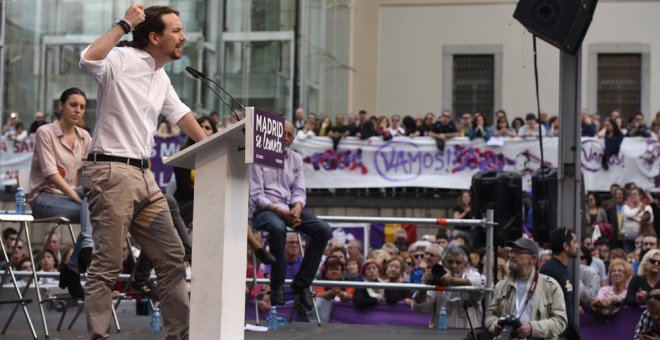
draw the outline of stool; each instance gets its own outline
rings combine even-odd
[[[18,286],[11,263],[11,260],[8,255],[3,242],[0,241],[0,246],[2,250],[3,258],[7,264],[8,270],[4,272],[0,281],[3,282],[8,271],[18,299],[14,300],[8,300],[0,301],[0,304],[9,304],[14,303],[15,305],[11,318],[20,305],[22,308],[31,332],[33,339],[37,339],[37,335],[35,329],[28,312],[26,304],[32,302],[32,299],[24,299],[23,297],[25,292],[21,292]],[[21,232],[27,227],[27,223],[34,220],[31,215],[0,214],[0,222],[16,222],[20,224],[17,240],[20,239]],[[9,325],[9,319],[0,334],[4,335]],[[13,253],[18,242],[18,240],[14,246]]]
[[[258,326],[259,324],[259,316],[258,301],[256,298],[257,295],[256,290],[256,285],[257,273],[258,261],[253,251],[252,255],[254,264],[253,267],[253,276],[252,285],[250,288],[251,292],[254,288],[255,298],[255,321]],[[321,322],[316,302],[314,298],[315,296],[312,286],[309,287],[309,288],[313,298],[314,313],[315,313],[317,324],[320,328]],[[304,250],[302,244],[302,239],[299,233],[294,229],[287,227],[287,233],[295,233],[297,237],[300,251],[303,258],[304,256]],[[296,304],[295,303],[289,316],[289,321],[291,324],[295,308]]]

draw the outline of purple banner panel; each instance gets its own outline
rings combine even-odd
[[[385,325],[427,327],[432,315],[412,311],[409,305],[402,302],[390,305],[384,302],[380,303],[376,306],[366,309],[356,309],[351,302],[335,302],[330,317],[330,323],[351,324]],[[624,307],[620,313],[606,320],[595,316],[587,306],[584,314],[580,315],[580,333],[583,339],[628,339],[632,338],[637,323],[644,309]],[[245,320],[254,320],[255,316],[253,299],[246,302]],[[277,310],[279,315],[287,317],[291,310],[294,301],[289,301],[283,306],[278,306]],[[264,316],[266,312],[262,311],[261,315]]]
[[[284,118],[264,110],[258,108],[254,108],[254,163],[272,168],[283,169],[284,165]]]
[[[154,137],[154,147],[151,154],[151,169],[157,182],[163,193],[165,193],[167,186],[173,178],[173,170],[171,166],[165,165],[163,163],[163,157],[168,157],[179,151],[181,144],[179,137],[162,138],[158,137]]]

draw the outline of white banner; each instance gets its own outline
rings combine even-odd
[[[31,165],[32,155],[34,147],[34,142],[30,137],[21,142],[15,142],[4,136],[0,137],[0,138],[0,185],[16,185],[19,170],[24,169],[29,169]]]
[[[373,137],[365,141],[350,137],[341,140],[337,152],[333,152],[330,137],[314,137],[301,141],[296,140],[293,146],[303,157],[305,165],[306,184],[308,188],[370,188],[393,187],[427,187],[453,189],[469,189],[473,175],[480,171],[514,171],[523,175],[523,185],[526,190],[531,187],[531,173],[540,167],[540,152],[538,140],[509,139],[503,140],[501,146],[487,146],[483,140],[470,141],[466,138],[455,138],[447,142],[443,151],[439,150],[434,139],[426,137],[409,138],[397,137],[389,141],[384,141],[378,137]],[[581,167],[584,174],[585,186],[588,191],[609,191],[610,184],[633,182],[648,191],[660,191],[660,140],[635,138],[624,138],[620,153],[610,159],[610,168],[606,172],[601,166],[601,159],[604,148],[603,141],[596,138],[583,138],[581,145],[582,162]],[[30,167],[34,144],[31,139],[16,143],[0,138],[0,185],[16,185],[18,170]],[[557,167],[558,138],[544,138],[544,160],[547,166]]]
[[[439,150],[434,139],[427,137],[408,138],[401,136],[385,142],[380,137],[373,137],[365,141],[354,138],[345,138],[340,141],[337,152],[332,151],[332,141],[327,137],[316,137],[294,142],[293,147],[304,157],[307,188],[371,188],[394,187],[426,187],[456,189],[469,189],[473,175],[481,171],[512,171],[521,173],[525,191],[531,187],[531,174],[541,166],[539,141],[518,138],[501,140],[498,146],[487,146],[483,140],[470,141],[466,138],[455,138],[447,142],[443,150]],[[586,191],[609,191],[610,184],[633,182],[648,191],[660,191],[660,141],[640,138],[624,138],[619,155],[611,157],[609,171],[602,170],[601,159],[604,148],[603,141],[596,138],[583,138],[581,147],[582,161],[581,167],[584,174]],[[558,138],[543,138],[544,163],[551,167],[556,167],[558,159]]]

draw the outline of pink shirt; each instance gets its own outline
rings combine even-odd
[[[89,133],[83,129],[75,126],[76,138],[72,149],[63,142],[64,135],[60,126],[59,121],[56,121],[42,126],[36,132],[34,149],[29,182],[31,188],[29,198],[31,200],[39,193],[44,191],[53,193],[64,194],[53,183],[48,180],[49,176],[59,173],[69,185],[73,188],[80,186],[80,181],[83,163],[87,155],[91,139]]]
[[[624,300],[626,296],[627,292],[627,287],[624,289],[619,293],[618,294],[614,292],[613,287],[614,286],[609,285],[607,286],[601,287],[596,297],[597,300],[600,300],[611,297],[616,297],[622,300]]]

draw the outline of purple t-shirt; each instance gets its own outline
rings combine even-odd
[[[299,269],[302,262],[302,257],[298,256],[294,261],[290,263],[286,263],[285,279],[293,279],[297,273]],[[285,297],[285,300],[293,300],[293,291],[289,285],[283,285],[283,289]],[[270,276],[271,270],[271,265],[265,265],[263,270],[264,276]]]

